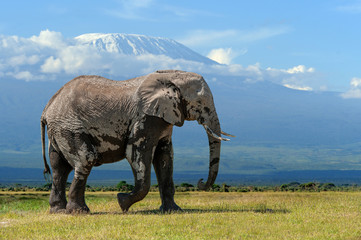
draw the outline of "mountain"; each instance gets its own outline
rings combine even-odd
[[[249,174],[273,171],[304,170],[361,170],[361,126],[360,122],[361,110],[361,100],[340,98],[340,93],[303,91],[291,89],[265,80],[249,82],[247,77],[238,77],[213,74],[196,71],[204,76],[211,88],[223,130],[237,136],[229,142],[223,142],[220,170],[221,173],[245,173]],[[47,102],[63,84],[77,75],[70,75],[51,81],[25,81],[13,79],[4,75],[0,81],[0,167],[15,167],[42,168],[40,137],[40,115]],[[129,55],[142,57],[148,54],[166,56],[170,59],[184,59],[207,66],[217,64],[211,60],[196,53],[173,40],[136,35],[114,34],[87,34],[74,38],[74,44],[95,47],[97,51],[122,57]],[[195,122],[187,122],[182,128],[174,127],[173,139],[175,155],[174,171],[208,171],[208,141],[204,129]],[[109,165],[103,165],[98,169],[111,169],[130,170],[126,161]],[[111,77],[120,81],[123,77]],[[140,76],[135,71],[132,77]],[[53,59],[55,63],[62,63]]]
[[[90,33],[92,34],[85,34],[75,37],[76,43],[79,45],[88,45],[96,47],[98,50],[113,53],[139,56],[148,54],[159,55],[164,55],[174,59],[182,59],[209,64],[218,64],[218,63],[193,51],[187,47],[171,39],[158,37],[152,37],[134,34],[119,34],[121,33],[110,34]]]

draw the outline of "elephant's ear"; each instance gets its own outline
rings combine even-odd
[[[140,86],[138,90],[138,95],[140,98],[140,105],[143,112],[148,115],[164,118],[163,119],[167,122],[174,125],[181,126],[183,125],[185,116],[184,115],[182,105],[181,94],[179,88],[173,84],[170,80],[158,74],[150,75],[146,78]]]

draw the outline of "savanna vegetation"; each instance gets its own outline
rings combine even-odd
[[[300,192],[304,192],[339,191],[347,192],[352,191],[361,191],[361,187],[356,184],[345,184],[337,186],[332,183],[324,183],[310,182],[306,183],[292,182],[288,184],[265,186],[243,186],[245,185],[232,186],[225,183],[221,184],[213,184],[209,192],[259,192],[272,191],[277,192],[281,191]],[[105,186],[94,186],[86,185],[86,191],[91,192],[103,192],[110,191],[125,192],[129,192],[133,190],[134,186],[130,184],[125,181],[120,181],[117,185],[113,186],[109,185]],[[51,183],[47,183],[41,186],[32,186],[19,184],[3,185],[0,184],[0,191],[23,191],[21,192],[30,191],[50,191],[51,187]],[[200,191],[197,187],[189,183],[182,183],[174,186],[177,192],[189,192]],[[150,191],[153,192],[158,192],[158,185],[152,185]],[[67,182],[67,189],[68,191],[71,183]]]
[[[345,187],[346,191],[342,191],[341,187],[330,184],[323,187],[332,188],[336,191],[324,191],[321,184],[300,184],[292,183],[272,188],[260,187],[236,187],[237,191],[229,186],[226,193],[227,185],[216,186],[209,192],[199,192],[189,184],[178,185],[175,197],[177,204],[183,208],[183,212],[163,214],[158,211],[160,204],[159,192],[155,192],[155,185],[145,199],[132,206],[129,212],[125,214],[121,212],[116,197],[117,192],[101,190],[92,192],[91,188],[86,193],[86,200],[92,214],[83,215],[49,214],[49,191],[37,191],[17,185],[17,191],[9,191],[4,189],[0,193],[0,239],[361,239],[361,192],[358,187]],[[121,182],[115,188],[129,191],[127,183]]]

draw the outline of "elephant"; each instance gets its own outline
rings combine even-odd
[[[161,200],[160,210],[164,212],[182,210],[174,201],[175,189],[173,179],[173,157],[172,134],[173,126],[182,126],[185,120],[189,121],[195,120],[205,128],[208,137],[210,154],[208,179],[205,184],[201,178],[198,183],[198,189],[207,190],[215,181],[219,168],[221,144],[222,140],[230,140],[220,135],[232,136],[221,131],[220,123],[216,111],[211,90],[202,76],[195,73],[176,70],[160,70],[144,76],[122,81],[115,81],[103,77],[91,75],[77,77],[67,83],[49,100],[41,115],[41,130],[42,152],[45,170],[44,176],[52,176],[52,186],[49,200],[50,208],[50,213],[90,213],[84,197],[87,179],[93,167],[126,159],[129,163],[134,175],[134,190],[130,193],[117,193],[117,199],[122,211],[127,212],[131,205],[141,200],[148,194],[151,183],[151,166],[153,165],[157,178]],[[74,169],[74,176],[69,190],[67,202],[65,190],[68,175]],[[49,144],[48,149],[52,174],[45,155],[45,136],[46,126]]]

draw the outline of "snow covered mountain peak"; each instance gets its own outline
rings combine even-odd
[[[100,51],[104,51],[112,53],[116,53],[128,55],[134,55],[136,56],[148,54],[159,55],[164,55],[176,59],[182,59],[210,64],[218,64],[212,60],[197,53],[183,45],[171,39],[134,34],[130,34],[112,33],[108,34],[98,33],[90,33],[81,35],[75,38],[78,44],[94,46]]]

